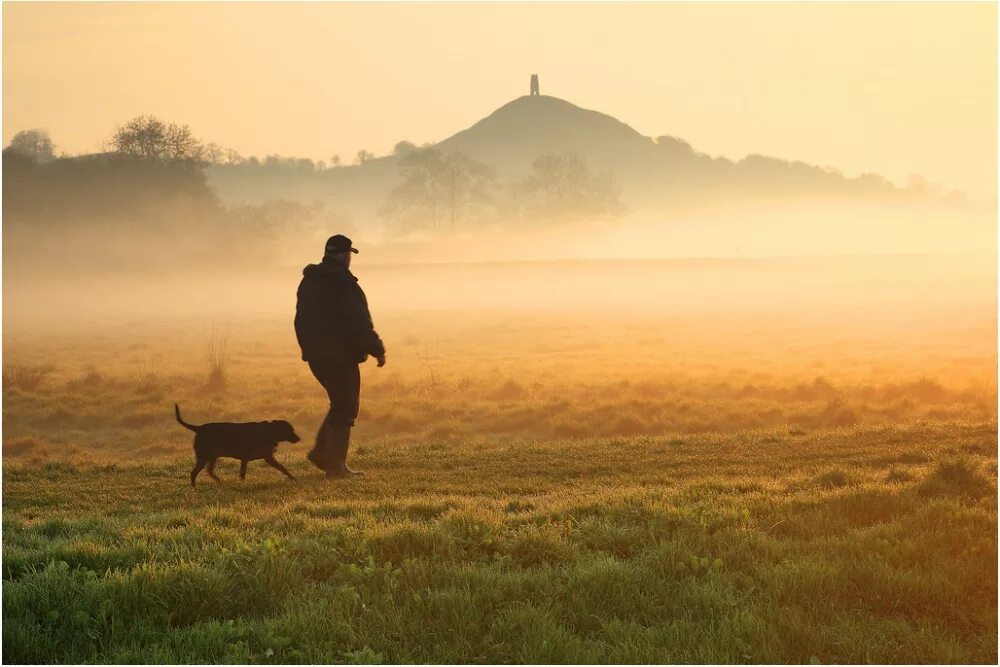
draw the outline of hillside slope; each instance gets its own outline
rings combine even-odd
[[[671,136],[646,137],[614,117],[550,96],[523,96],[510,101],[473,125],[433,145],[443,152],[460,151],[495,169],[502,183],[509,183],[530,173],[532,161],[543,153],[576,154],[586,159],[592,171],[612,173],[622,188],[624,203],[632,210],[655,210],[680,204],[728,203],[735,199],[823,195],[849,198],[894,197],[902,192],[877,175],[867,174],[853,180],[804,162],[792,162],[754,154],[737,161],[699,153],[685,141]],[[387,155],[356,165],[306,172],[256,165],[214,166],[208,170],[212,181],[224,201],[264,201],[270,199],[322,200],[355,217],[374,218],[387,193],[399,182],[398,155]]]

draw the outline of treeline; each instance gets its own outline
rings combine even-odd
[[[678,199],[678,192],[697,197],[711,192],[718,196],[741,196],[754,195],[758,197],[793,196],[808,197],[812,196],[881,197],[898,195],[904,193],[879,174],[868,173],[849,179],[833,168],[824,168],[799,161],[790,161],[754,154],[736,161],[723,157],[714,157],[695,151],[691,145],[677,137],[661,136],[656,138],[646,168],[656,179],[658,190],[664,197]]]
[[[389,194],[379,214],[399,232],[441,231],[454,232],[491,225],[498,222],[540,225],[571,221],[614,218],[624,212],[618,185],[611,173],[593,174],[585,160],[576,155],[547,153],[534,160],[527,176],[506,184],[501,182],[492,168],[459,152],[443,152],[432,147],[409,150],[398,162],[402,180]]]
[[[56,157],[52,141],[41,131],[20,132],[2,154],[3,174],[4,261],[11,265],[47,265],[54,268],[93,269],[125,269],[172,268],[195,264],[210,266],[240,265],[269,266],[279,260],[290,239],[318,237],[323,213],[323,204],[278,200],[255,205],[225,205],[208,182],[201,157],[202,145],[184,128],[144,118],[142,124],[130,123],[117,129],[105,153]]]
[[[55,144],[43,129],[19,132],[4,151],[4,217],[13,224],[62,225],[99,221],[109,231],[119,227],[148,231],[197,227],[199,236],[208,241],[224,232],[244,234],[261,253],[282,234],[308,234],[332,218],[342,227],[351,227],[343,215],[327,211],[323,201],[337,197],[337,190],[370,181],[366,187],[382,187],[381,204],[371,207],[394,234],[452,233],[499,225],[520,224],[543,225],[585,219],[611,219],[624,212],[620,189],[611,173],[593,173],[584,159],[572,154],[538,155],[523,178],[500,180],[493,168],[457,151],[446,152],[405,141],[399,142],[391,155],[379,158],[367,151],[359,151],[354,162],[365,170],[347,169],[335,155],[328,163],[273,155],[263,159],[242,157],[236,152],[197,139],[186,126],[166,122],[151,116],[139,116],[117,127],[104,143],[105,152],[81,156],[55,155]],[[309,204],[283,200],[225,206],[206,175],[206,168],[216,169],[213,174],[249,183],[274,184],[289,193],[292,184],[311,184],[311,197],[295,197]],[[274,216],[280,209],[288,218],[282,221]]]
[[[169,123],[148,115],[141,115],[115,128],[113,133],[104,143],[104,152],[147,160],[183,161],[204,166],[243,166],[253,169],[263,169],[296,173],[312,173],[345,166],[339,155],[333,155],[328,162],[323,160],[315,161],[309,158],[289,157],[273,154],[264,157],[244,156],[234,149],[225,147],[213,142],[205,142],[195,137],[188,126]],[[4,150],[28,157],[38,162],[46,162],[57,159],[56,146],[46,130],[37,128],[18,132]],[[374,154],[366,150],[359,150],[354,159],[354,164],[362,164],[374,158]],[[59,158],[76,157],[63,152]]]
[[[101,153],[80,156],[58,155],[52,138],[43,130],[19,131],[3,151],[3,200],[5,260],[18,248],[44,248],[44,234],[56,228],[77,230],[84,251],[68,259],[75,262],[148,264],[157,260],[176,264],[191,262],[275,264],[301,255],[332,230],[363,236],[380,222],[393,238],[474,232],[485,229],[529,228],[619,218],[628,209],[657,213],[676,212],[686,206],[728,204],[762,198],[824,197],[890,199],[935,193],[926,184],[912,183],[905,190],[872,173],[849,179],[834,170],[755,155],[736,161],[697,153],[687,142],[671,137],[645,138],[630,130],[629,140],[597,158],[616,173],[596,170],[578,153],[554,151],[531,156],[530,147],[543,142],[523,143],[515,154],[496,149],[511,134],[507,128],[464,145],[448,140],[437,146],[400,141],[390,155],[378,156],[361,149],[349,166],[333,155],[329,162],[274,155],[249,158],[194,136],[188,127],[141,115],[113,129]],[[488,155],[503,171],[471,156]],[[168,240],[172,249],[166,253],[160,240]]]
[[[110,223],[133,223],[140,219],[150,223],[161,215],[206,217],[220,213],[222,208],[199,165],[181,161],[143,159],[111,153],[38,161],[7,148],[3,153],[3,215],[6,222],[46,225],[66,224],[95,218]]]

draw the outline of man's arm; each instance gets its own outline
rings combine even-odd
[[[359,286],[355,289],[348,290],[347,301],[347,319],[356,344],[359,350],[376,358],[380,367],[385,364],[385,348],[382,340],[374,329],[372,320],[365,295]]]

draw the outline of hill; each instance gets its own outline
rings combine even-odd
[[[548,96],[523,96],[506,104],[472,126],[438,143],[435,147],[445,152],[460,151],[503,172],[514,174],[524,173],[538,155],[549,152],[578,154],[593,164],[616,171],[638,159],[651,156],[655,149],[654,142],[619,120],[599,112],[580,108],[564,100]]]
[[[495,169],[501,181],[509,182],[530,173],[533,160],[545,153],[575,154],[585,159],[593,172],[610,172],[621,186],[625,205],[632,210],[656,210],[666,206],[730,202],[735,199],[824,195],[847,198],[896,197],[904,193],[879,175],[866,174],[852,180],[833,171],[798,161],[787,161],[760,155],[750,155],[735,161],[698,152],[684,140],[672,136],[646,137],[616,118],[551,96],[524,96],[510,101],[470,127],[429,146],[444,152],[461,152]],[[283,168],[263,163],[213,166],[209,170],[210,179],[224,201],[261,201],[281,198],[324,201],[354,217],[373,219],[389,191],[400,181],[398,164],[403,152],[367,160],[362,164],[303,172],[296,168]]]

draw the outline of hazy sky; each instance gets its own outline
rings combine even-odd
[[[645,135],[679,135],[701,151],[737,159],[754,152],[839,168],[849,175],[874,170],[901,184],[911,172],[982,198],[997,196],[997,20],[995,4],[748,4],[366,4],[274,3],[167,4],[3,3],[3,140],[30,126],[47,128],[60,149],[73,153],[96,150],[116,125],[141,112],[189,125],[198,136],[252,155],[275,153],[325,159],[338,152],[348,162],[361,147],[382,154],[403,138],[419,143],[444,139],[528,90],[529,74],[539,73],[542,92],[613,115]]]

